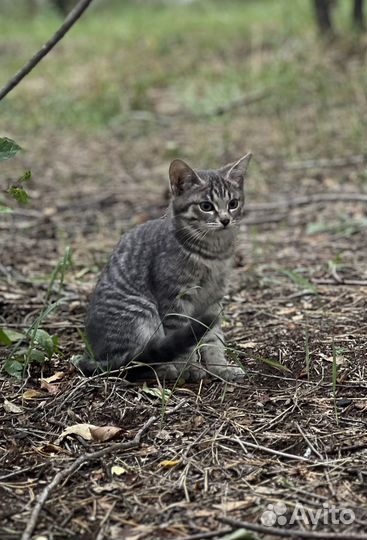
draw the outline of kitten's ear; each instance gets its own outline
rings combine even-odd
[[[198,175],[189,165],[182,160],[176,158],[171,164],[169,170],[169,175],[171,188],[173,195],[178,195],[183,194],[185,190],[190,188],[193,184],[199,185],[203,183],[202,179]]]
[[[231,164],[227,165],[220,169],[220,173],[224,174],[226,180],[234,181],[242,187],[245,175],[249,164],[252,157],[252,153],[250,152],[243,156],[237,161]]]

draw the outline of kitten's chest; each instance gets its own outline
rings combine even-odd
[[[227,290],[229,280],[231,265],[231,260],[215,262],[209,265],[202,265],[195,267],[191,270],[189,278],[186,285],[182,287],[179,297],[179,302],[184,310],[191,313],[203,310],[213,303],[221,301]]]

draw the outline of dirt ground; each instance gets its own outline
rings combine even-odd
[[[0,346],[0,540],[167,540],[304,538],[367,539],[367,272],[366,39],[348,34],[350,13],[338,30],[344,37],[327,44],[316,40],[312,13],[303,2],[263,2],[227,3],[186,8],[166,2],[161,10],[141,10],[141,2],[114,2],[116,12],[97,7],[2,105],[2,131],[25,148],[16,159],[1,163],[1,177],[7,184],[30,168],[29,204],[22,208],[10,200],[14,213],[0,215],[0,329],[29,333],[43,312],[39,327],[58,338],[58,349],[47,362],[30,362],[23,379],[10,376],[4,368],[15,347]],[[231,359],[242,364],[247,376],[239,385],[211,379],[198,385],[173,385],[163,391],[155,381],[132,385],[117,377],[83,378],[72,364],[72,356],[83,353],[83,324],[89,295],[108,256],[121,234],[137,224],[162,215],[168,203],[167,173],[170,160],[180,156],[196,168],[218,167],[251,150],[254,154],[246,184],[247,211],[239,236],[235,266],[225,307],[224,329]],[[55,13],[44,13],[28,27],[30,17],[3,19],[2,50],[9,78],[59,23]],[[69,248],[73,258],[60,287],[60,261]],[[78,433],[65,435],[64,430],[78,424]],[[335,9],[349,9],[349,2],[339,2]],[[84,423],[103,428],[89,430]]]
[[[36,538],[137,539],[221,538],[241,526],[222,522],[227,518],[263,525],[264,532],[251,533],[245,538],[269,537],[263,513],[277,503],[284,503],[286,520],[273,526],[312,530],[312,524],[299,520],[287,526],[297,505],[312,511],[322,508],[329,517],[317,523],[316,530],[362,534],[367,525],[366,460],[367,256],[366,201],[324,202],[316,193],[362,193],[358,180],[366,162],[352,163],[294,163],[255,154],[255,165],[248,179],[248,212],[240,234],[237,259],[226,307],[225,335],[248,372],[245,382],[230,387],[219,380],[175,387],[166,405],[140,385],[130,385],[117,378],[82,378],[70,364],[71,355],[81,353],[83,345],[77,329],[82,329],[86,303],[100,269],[120,233],[134,224],[162,214],[167,202],[165,162],[158,164],[151,145],[144,161],[134,167],[124,162],[124,151],[118,138],[64,138],[51,133],[21,164],[33,168],[32,206],[1,218],[0,312],[2,324],[19,331],[28,329],[45,304],[49,277],[68,244],[75,260],[60,294],[63,302],[42,324],[43,329],[59,336],[59,354],[42,366],[32,365],[24,381],[1,374],[2,398],[20,407],[17,413],[1,407],[1,539],[21,538],[41,492],[49,485],[46,501],[34,522]],[[130,442],[149,419],[153,419],[137,443],[113,450],[115,442],[95,442],[76,435],[57,440],[66,427],[81,423],[120,427],[118,444]],[[256,179],[276,176],[280,191],[271,198],[262,194]],[[330,508],[353,511],[353,523],[330,523]],[[280,201],[312,194],[314,203],[281,208]],[[79,456],[102,449],[102,456],[90,457],[76,469],[66,472]],[[63,372],[52,389],[42,388],[40,379]],[[67,473],[52,490],[52,483],[61,470]],[[333,393],[332,362],[336,364],[336,389]],[[41,392],[31,399],[24,399],[31,389]],[[265,205],[270,202],[280,205],[275,210]],[[2,346],[1,355],[5,358],[10,351]],[[153,380],[148,388],[158,388]]]

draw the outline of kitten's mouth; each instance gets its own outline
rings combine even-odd
[[[221,226],[210,227],[209,230],[215,232],[221,232],[230,230],[233,227],[230,225],[225,226],[223,225],[219,225]]]
[[[211,231],[215,233],[219,232],[228,231],[232,229],[234,224],[230,223],[226,225],[222,224],[218,224],[207,227],[209,228],[209,231]]]

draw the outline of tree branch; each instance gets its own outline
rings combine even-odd
[[[0,101],[18,85],[25,76],[31,72],[34,68],[51,50],[63,37],[81,16],[93,0],[80,0],[75,7],[66,18],[64,22],[50,40],[46,42],[43,46],[8,82],[0,91]]]

